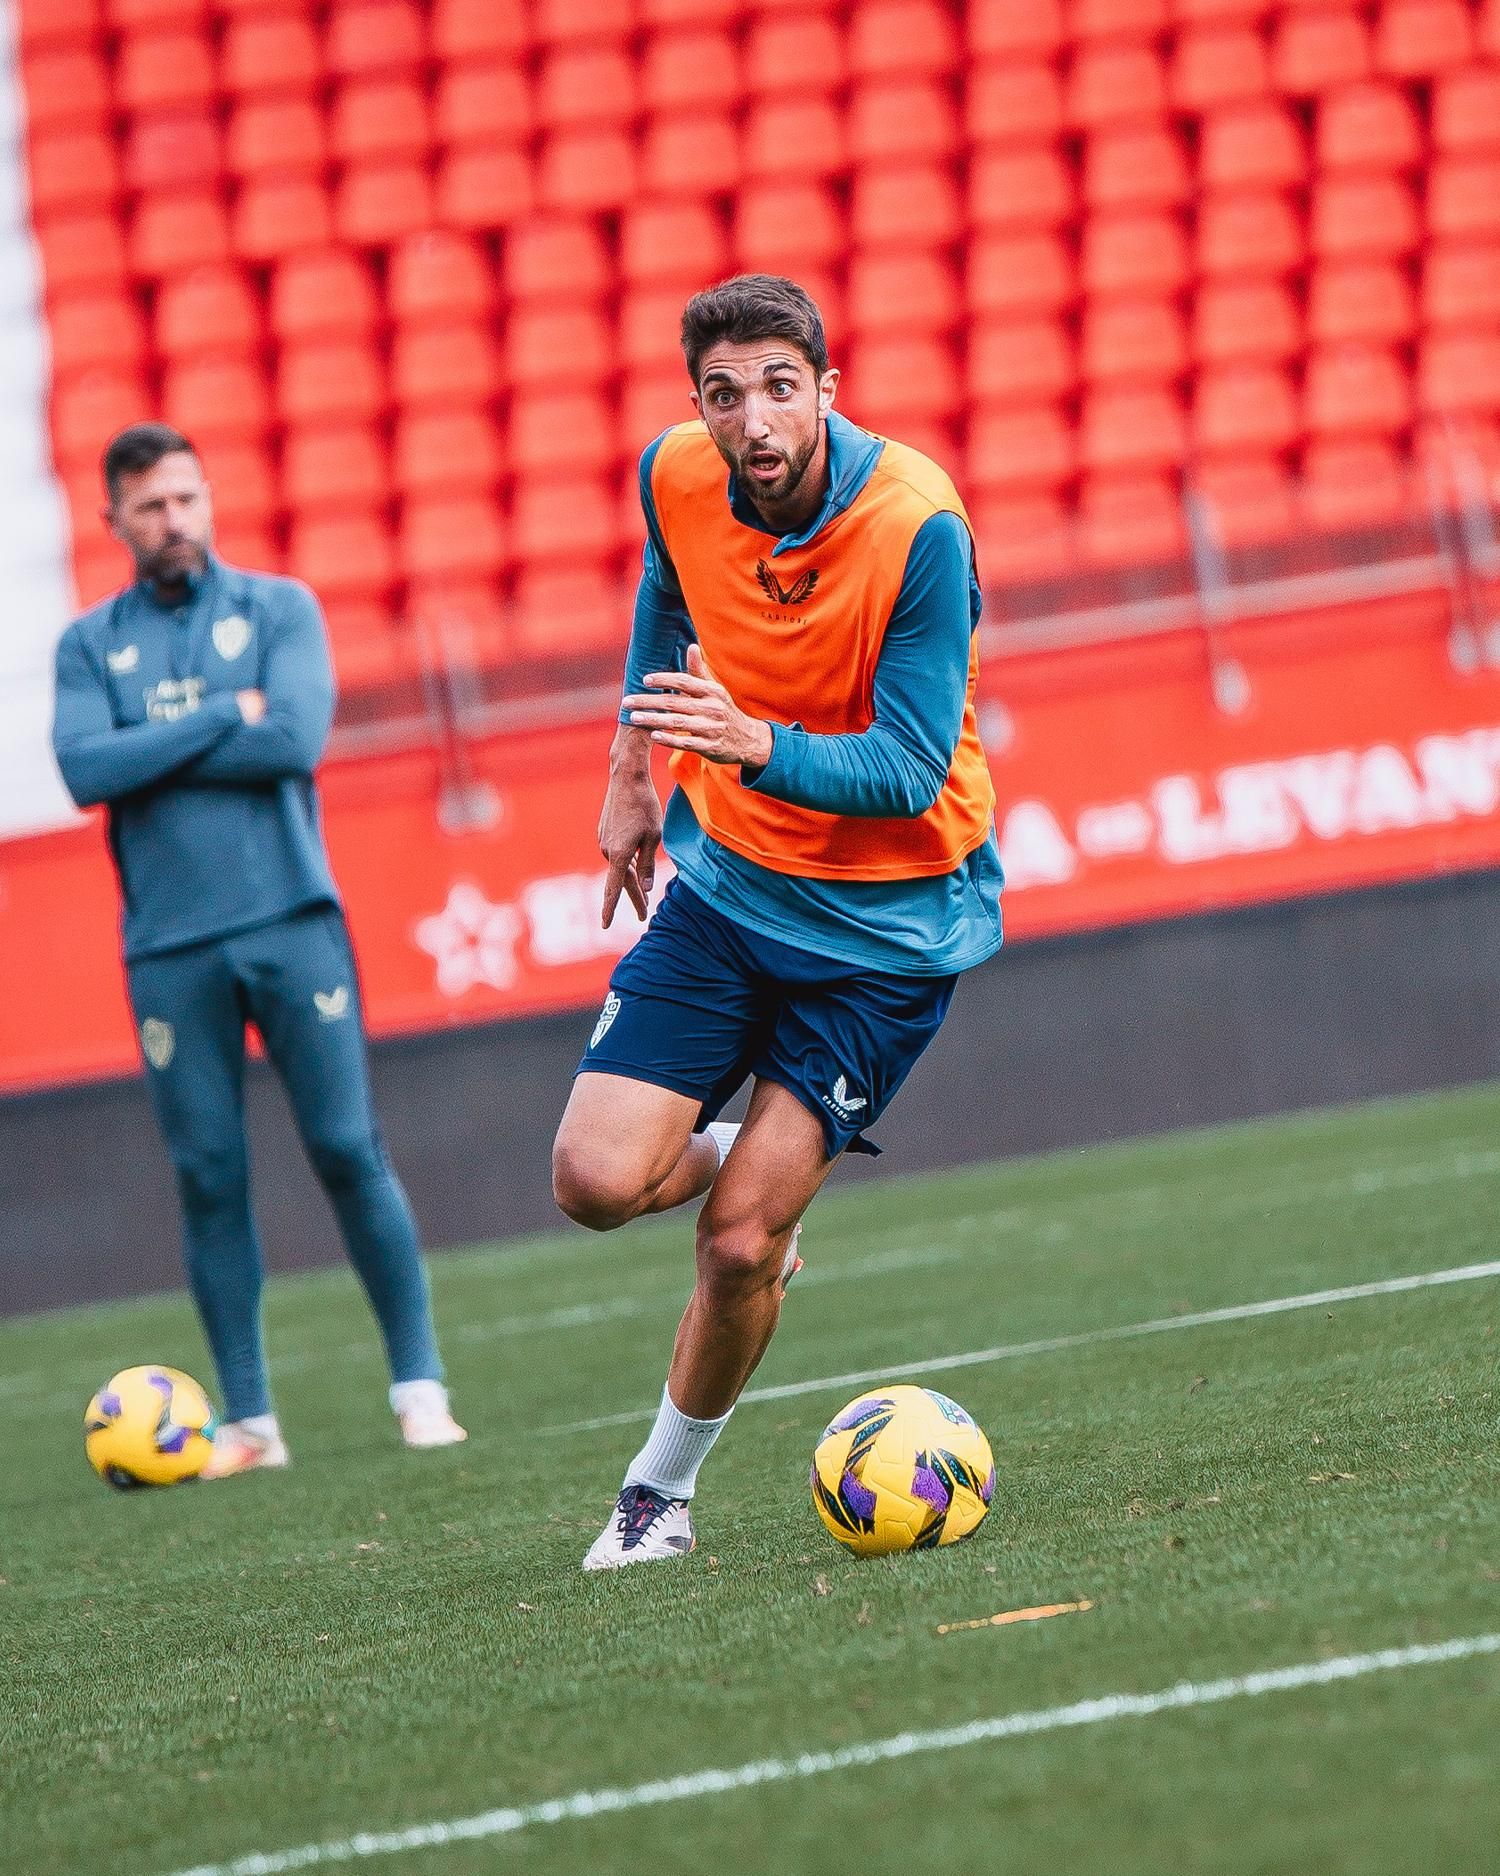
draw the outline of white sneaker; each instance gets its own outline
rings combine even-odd
[[[633,1484],[623,1487],[609,1522],[586,1554],[581,1568],[587,1572],[617,1569],[643,1561],[677,1558],[688,1554],[697,1544],[687,1500],[673,1500],[647,1487]]]
[[[448,1392],[441,1382],[433,1380],[417,1380],[392,1385],[389,1392],[390,1403],[397,1416],[404,1444],[413,1449],[437,1448],[464,1442],[468,1436],[466,1430],[457,1423],[450,1410]]]
[[[247,1422],[223,1422],[215,1430],[212,1455],[198,1476],[205,1480],[223,1479],[249,1470],[286,1468],[290,1463],[290,1456],[274,1418],[257,1416],[257,1422],[269,1421],[269,1425]]]

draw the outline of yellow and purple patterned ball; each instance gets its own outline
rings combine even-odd
[[[211,1401],[196,1381],[181,1371],[157,1364],[129,1368],[113,1376],[89,1403],[84,1419],[86,1457],[100,1477],[118,1489],[176,1484],[198,1476],[210,1456],[216,1422]]]
[[[875,1390],[850,1403],[828,1426],[815,1451],[811,1474],[812,1496],[819,1515],[831,1534],[851,1551],[866,1556],[947,1545],[971,1534],[986,1517],[994,1491],[995,1467],[986,1435],[962,1407],[938,1392],[907,1384]]]

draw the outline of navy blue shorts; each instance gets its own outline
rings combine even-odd
[[[785,1086],[822,1124],[830,1159],[846,1150],[877,1152],[861,1135],[882,1113],[941,1026],[953,996],[957,976],[917,977],[856,968],[756,933],[729,920],[675,878],[638,944],[621,960],[578,1072],[610,1073],[670,1089],[700,1103],[699,1129],[715,1118],[748,1077],[760,1078]]]

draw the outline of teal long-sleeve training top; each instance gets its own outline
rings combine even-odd
[[[76,619],[57,646],[53,748],[65,783],[78,806],[106,805],[111,849],[121,881],[124,957],[130,961],[264,924],[311,905],[339,902],[324,848],[313,775],[331,727],[335,690],[321,614],[312,592],[294,580],[233,569],[212,558],[177,605],[165,605],[140,581]],[[267,713],[256,725],[244,723],[235,693],[253,688],[265,693]]]
[[[818,735],[793,724],[772,724],[773,752],[764,768],[741,770],[742,784],[802,807],[835,814],[916,819],[931,807],[947,778],[961,734],[972,632],[979,622],[981,599],[968,530],[957,516],[940,512],[924,523],[915,538],[876,667],[873,724],[858,734]],[[733,852],[701,829],[686,796],[674,789],[665,814],[664,846],[683,881],[732,919],[775,939],[850,965],[908,975],[948,975],[979,963],[1000,948],[1002,872],[994,833],[952,873],[935,877],[870,882],[797,878],[774,872]],[[659,437],[641,457],[640,488],[647,538],[625,674],[625,695],[639,692],[648,673],[681,670],[695,633],[656,513],[650,483]],[[882,443],[835,413],[828,416],[829,490],[819,510],[801,533],[777,538],[729,475],[726,497],[737,520],[775,538],[771,556],[809,541],[854,501],[875,467]]]

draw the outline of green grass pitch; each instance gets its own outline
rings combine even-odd
[[[570,1422],[650,1408],[687,1280],[691,1226],[678,1218],[603,1238],[563,1235],[435,1258],[434,1283],[468,1447],[422,1456],[396,1446],[370,1323],[346,1271],[273,1284],[267,1309],[279,1404],[295,1460],[290,1473],[121,1497],[104,1490],[81,1457],[81,1411],[94,1386],[124,1364],[161,1360],[209,1375],[186,1301],[165,1298],[0,1324],[0,1864],[8,1876],[163,1876],[192,1866],[1031,1709],[1500,1630],[1499,1278],[994,1360],[926,1377],[965,1403],[992,1435],[1000,1474],[994,1511],[975,1540],[943,1551],[865,1564],[846,1557],[814,1519],[805,1474],[818,1432],[853,1389],[839,1386],[743,1405],[703,1477],[694,1557],[598,1581],[578,1572],[640,1424],[559,1433]],[[904,1876],[914,1869],[1160,1876],[1162,1872],[1479,1875],[1500,1844],[1500,1655],[1074,1729],[385,1856],[357,1866],[398,1876],[604,1872]],[[757,1385],[774,1385],[1481,1262],[1500,1255],[1500,1089],[1490,1088],[918,1179],[834,1187],[810,1214],[801,1276]],[[1033,1625],[938,1636],[938,1624],[1087,1596],[1093,1610]]]

